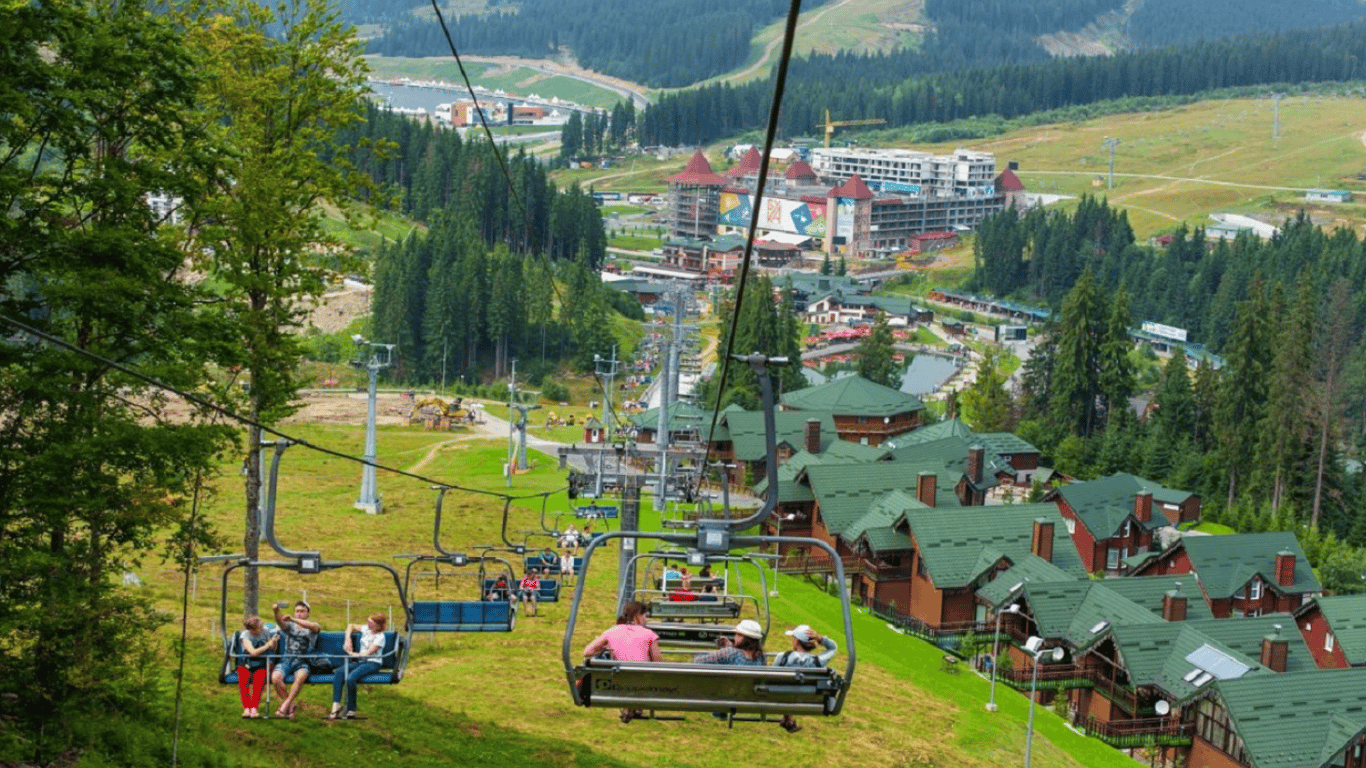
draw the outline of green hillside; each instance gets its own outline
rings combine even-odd
[[[689,716],[686,721],[618,723],[614,711],[574,708],[559,655],[569,603],[543,605],[539,618],[519,617],[516,632],[417,636],[406,677],[399,687],[361,689],[362,722],[324,722],[330,691],[311,688],[298,720],[241,721],[236,687],[218,686],[219,566],[210,565],[192,583],[186,685],[186,738],[198,746],[220,745],[223,764],[334,766],[363,755],[366,762],[387,766],[488,765],[762,766],[789,763],[972,766],[1008,764],[1021,759],[1028,700],[1004,688],[998,692],[999,714],[985,713],[988,683],[974,674],[948,675],[940,671],[941,650],[900,634],[867,614],[855,616],[858,666],[843,717],[806,719],[804,732],[790,736],[774,725],[738,724],[733,731],[707,717]],[[378,485],[388,513],[373,518],[351,509],[360,475],[357,466],[295,446],[284,457],[279,501],[279,538],[287,546],[320,550],[326,559],[370,560],[403,566],[396,554],[430,550],[433,494],[423,482],[381,474]],[[550,458],[533,454],[534,471],[517,477],[509,490],[496,472],[507,451],[505,442],[409,428],[380,428],[380,461],[473,486],[522,495],[559,487],[564,477]],[[349,610],[352,621],[374,610],[398,612],[396,590],[372,569],[349,568],[310,578],[275,569],[263,572],[262,602],[295,599],[305,591],[325,629],[341,626]],[[1130,766],[1128,757],[1070,731],[1050,710],[1040,708],[1034,758],[1039,766]],[[496,498],[452,491],[445,502],[445,547],[464,550],[498,540],[502,506]],[[838,634],[838,602],[797,577],[782,577],[773,607],[774,629],[805,622]],[[613,558],[595,563],[572,648],[576,650],[611,623]],[[230,552],[240,550],[242,517],[236,467],[225,467],[225,479],[209,511]],[[179,618],[182,577],[168,565],[141,574],[160,609]],[[332,449],[360,453],[364,429],[333,425],[298,425],[300,435]],[[439,588],[428,578],[415,581],[414,597],[456,599],[474,595],[471,583],[446,574]],[[539,529],[540,501],[528,498],[512,506],[511,530]],[[240,613],[240,575],[229,582],[229,623]],[[559,494],[547,506],[551,517],[567,509],[568,501]],[[168,647],[163,665],[175,666]],[[647,512],[646,527],[658,522]]]

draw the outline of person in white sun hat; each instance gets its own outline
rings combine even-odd
[[[826,666],[838,650],[837,644],[831,639],[820,635],[808,625],[803,624],[785,632],[792,640],[793,648],[780,654],[775,658],[774,666],[815,668]],[[802,728],[792,715],[788,714],[783,717],[781,724],[784,729],[791,733],[797,732]],[[823,646],[824,650],[816,653],[817,646]]]
[[[695,657],[694,663],[762,666],[766,664],[763,647],[763,630],[760,624],[752,619],[741,620],[735,628],[733,641],[725,646],[715,651]]]

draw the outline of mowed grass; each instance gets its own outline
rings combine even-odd
[[[1280,138],[1273,137],[1274,107],[1269,98],[1211,100],[1162,111],[1109,115],[1091,120],[1021,129],[988,141],[947,143],[916,148],[945,153],[961,146],[995,153],[999,167],[1018,160],[1018,176],[1030,192],[1103,196],[1128,210],[1131,224],[1140,239],[1173,230],[1183,221],[1190,226],[1211,224],[1210,213],[1239,213],[1278,223],[1303,206],[1325,227],[1347,226],[1366,233],[1366,183],[1355,177],[1366,169],[1366,101],[1357,96],[1308,95],[1286,97],[1280,104]],[[1304,189],[1347,189],[1357,192],[1357,200],[1340,206],[1304,202]],[[1106,190],[1109,156],[1102,140],[1116,137],[1114,189]]]
[[[623,99],[619,94],[574,78],[551,74],[520,66],[511,66],[485,61],[465,60],[464,65],[472,84],[486,87],[492,90],[502,89],[513,95],[527,96],[533,93],[544,98],[556,97],[583,105],[609,108]],[[365,58],[373,76],[380,79],[407,77],[416,80],[438,80],[454,84],[464,84],[459,67],[451,57],[384,57],[371,55]]]
[[[331,690],[309,688],[300,720],[242,724],[235,687],[217,686],[220,565],[206,565],[196,581],[189,616],[188,697],[192,721],[206,743],[226,742],[242,765],[271,764],[286,753],[292,766],[338,765],[358,753],[377,765],[608,765],[751,766],[784,764],[989,766],[1017,762],[1022,751],[1028,700],[1002,687],[998,692],[999,714],[986,714],[987,681],[969,672],[954,677],[939,672],[941,650],[901,635],[867,614],[855,614],[858,668],[842,717],[805,719],[806,730],[794,737],[771,725],[741,724],[731,731],[710,718],[692,715],[684,722],[617,723],[614,711],[573,707],[561,655],[570,602],[542,605],[539,617],[519,617],[516,632],[417,635],[403,684],[361,689],[362,722],[341,724],[322,722]],[[326,560],[369,561],[405,567],[398,554],[432,551],[434,481],[524,496],[510,505],[509,530],[539,530],[542,504],[534,494],[562,488],[564,475],[551,457],[537,456],[534,471],[514,478],[510,490],[499,473],[507,442],[400,427],[379,428],[379,461],[424,476],[421,480],[379,472],[379,489],[387,513],[371,517],[351,508],[359,489],[360,467],[299,445],[288,449],[281,464],[277,532],[285,547],[321,551]],[[339,628],[349,616],[354,622],[373,610],[402,614],[394,581],[383,569],[355,566],[306,577],[281,569],[262,569],[262,604],[307,595],[324,627]],[[503,502],[496,497],[452,490],[443,507],[443,547],[464,552],[501,541]],[[1039,766],[1128,766],[1129,758],[1070,731],[1047,709],[1039,708],[1034,758]],[[784,575],[778,585],[769,650],[782,649],[781,628],[805,622],[840,636],[838,601],[801,579]],[[613,620],[615,551],[599,550],[589,575],[577,631],[568,644],[570,657]],[[219,494],[204,509],[227,540],[226,551],[242,551],[242,496],[236,463],[227,463]],[[414,569],[411,598],[471,599],[478,593],[471,577],[457,577],[446,567],[438,585],[430,565]],[[358,426],[306,425],[291,428],[311,443],[349,453],[361,453],[364,429]],[[161,565],[142,574],[160,609],[179,617],[182,580],[175,568]],[[557,529],[572,503],[560,492],[548,497],[547,517]],[[240,576],[228,579],[228,625],[240,621]],[[643,527],[659,526],[647,499],[643,505]],[[532,535],[533,547],[550,539]]]

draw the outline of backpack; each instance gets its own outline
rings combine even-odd
[[[793,657],[794,652],[790,650],[782,653],[776,658],[774,666],[813,667],[818,669],[821,665],[820,660],[816,655],[808,654],[803,657],[798,657],[798,663],[790,663]]]

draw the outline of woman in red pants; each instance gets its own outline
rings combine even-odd
[[[251,616],[244,621],[244,628],[239,634],[241,649],[237,671],[241,698],[244,709],[242,717],[246,719],[259,719],[258,706],[269,676],[270,658],[278,644],[278,635],[267,630],[258,616]]]

